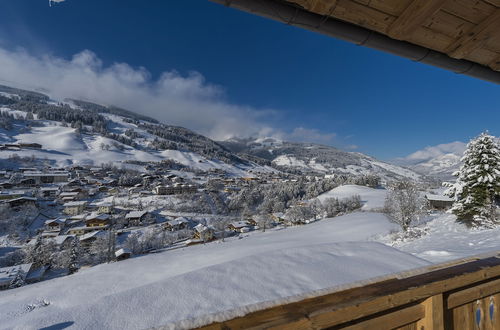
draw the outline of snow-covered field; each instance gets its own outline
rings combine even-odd
[[[457,223],[453,215],[435,213],[424,225],[428,234],[416,239],[394,242],[394,233],[398,228],[382,214],[369,211],[382,207],[385,196],[384,190],[351,185],[345,185],[322,195],[320,200],[328,197],[345,198],[357,193],[364,202],[363,211],[320,221],[304,226],[277,228],[263,232],[252,232],[220,241],[152,254],[110,264],[104,264],[82,270],[72,275],[0,292],[0,329],[37,329],[45,327],[79,329],[141,329],[160,326],[171,328],[187,328],[242,315],[255,310],[345,288],[355,282],[367,282],[394,273],[454,259],[499,250],[500,229],[486,230],[471,230]]]
[[[343,199],[351,197],[355,195],[360,195],[361,199],[363,205],[361,210],[367,211],[381,209],[384,205],[385,200],[387,192],[385,189],[376,189],[368,187],[355,185],[344,185],[335,188],[325,193],[321,194],[318,198],[321,202],[328,198],[332,198]]]
[[[200,324],[195,322],[215,320],[214,313],[229,316],[235,316],[257,308],[257,304],[271,305],[280,301],[311,295],[316,291],[426,265],[428,262],[377,242],[370,241],[373,235],[387,235],[394,227],[383,215],[369,212],[352,214],[336,218],[323,220],[306,226],[252,233],[240,239],[236,238],[136,258],[112,264],[105,264],[81,271],[73,275],[6,291],[0,292],[0,329],[34,329],[60,324],[72,325],[74,329],[137,329],[170,324],[185,320],[184,327]]]

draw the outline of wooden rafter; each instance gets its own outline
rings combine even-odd
[[[436,13],[443,6],[445,1],[441,0],[414,0],[392,24],[388,29],[387,34],[394,39],[406,39],[420,26],[424,23],[424,21]]]
[[[498,9],[485,20],[471,29],[470,31],[448,46],[445,52],[451,57],[460,59],[465,57],[473,51],[481,47],[491,38],[497,36],[500,31],[500,9]]]

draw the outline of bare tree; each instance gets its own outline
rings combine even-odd
[[[265,213],[262,213],[255,216],[255,219],[260,229],[262,229],[262,232],[266,232],[264,231],[271,225],[272,221],[272,219],[270,215]]]
[[[418,218],[420,214],[424,211],[425,203],[415,183],[408,181],[400,181],[391,185],[388,192],[385,203],[385,212],[392,221],[401,226],[404,232],[407,232],[410,227]]]

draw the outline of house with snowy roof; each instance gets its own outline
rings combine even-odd
[[[22,281],[25,281],[28,274],[32,267],[31,263],[24,264],[8,267],[0,268],[0,290],[4,290],[9,288],[16,277],[20,276]]]
[[[182,230],[187,228],[190,222],[187,218],[183,217],[178,217],[178,218],[171,220],[165,222],[164,225],[165,229],[172,231]]]
[[[440,195],[430,194],[426,194],[425,197],[431,207],[435,209],[439,209],[441,210],[450,208],[453,204],[454,200],[451,198],[446,196]]]
[[[127,213],[125,217],[126,223],[130,226],[138,226],[143,222],[145,221],[148,214],[148,212],[146,211],[132,211],[128,213]]]
[[[247,232],[250,230],[250,225],[245,221],[236,221],[234,222],[233,222],[228,225],[228,229],[232,230],[233,231],[242,233]]]
[[[86,226],[89,227],[103,227],[109,225],[111,221],[110,215],[109,214],[101,213],[103,214],[96,213],[92,213],[86,217],[85,222]]]
[[[87,201],[75,201],[71,202],[68,202],[63,205],[64,209],[63,212],[68,215],[77,215],[82,213],[87,205]]]
[[[51,219],[46,221],[45,224],[45,228],[47,231],[54,232],[59,232],[64,229],[64,228],[66,225],[66,218],[59,218],[55,219]]]

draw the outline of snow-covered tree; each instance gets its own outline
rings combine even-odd
[[[69,255],[67,267],[69,275],[74,273],[77,272],[80,266],[79,262],[80,262],[81,251],[80,244],[78,237],[76,237],[72,240],[71,245],[69,251]]]
[[[270,227],[272,223],[272,219],[270,215],[265,213],[261,213],[263,214],[259,214],[256,216],[254,218],[262,232],[265,232],[266,229]]]
[[[11,282],[9,286],[10,289],[15,288],[17,288],[22,286],[25,284],[24,277],[25,279],[25,274],[23,270],[21,269],[19,269],[19,270],[12,281]]]
[[[457,216],[458,220],[463,222],[470,226],[479,226],[492,227],[496,225],[498,221],[496,212],[498,207],[496,202],[500,195],[500,154],[499,147],[494,137],[490,135],[486,132],[469,142],[462,158],[462,165],[459,170],[453,174],[457,177],[456,183],[446,183],[445,185],[449,188],[446,192],[447,195],[455,199],[455,201],[451,210]]]
[[[35,269],[43,266],[52,264],[53,255],[56,250],[55,243],[51,240],[45,240],[39,235],[38,235],[33,245],[28,245],[25,249],[25,256],[24,263],[32,263]]]
[[[392,184],[389,188],[385,202],[385,212],[392,221],[401,226],[401,227],[405,233],[410,227],[418,218],[425,208],[425,201],[422,197],[415,183],[408,181],[401,181]]]

